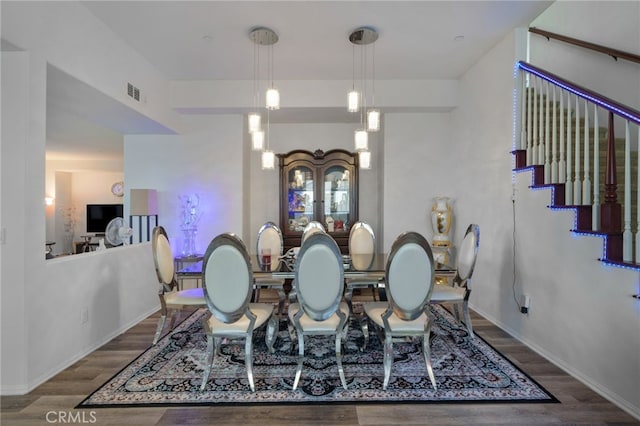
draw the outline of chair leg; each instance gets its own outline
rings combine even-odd
[[[279,288],[277,289],[278,299],[278,319],[282,321],[282,317],[284,310],[284,305],[286,297],[285,293],[283,288]]]
[[[265,340],[269,353],[275,353],[274,345],[276,340],[279,327],[279,319],[272,315],[269,320],[267,326],[267,330]]]
[[[384,375],[383,390],[387,389],[390,378],[391,370],[393,362],[393,353],[392,338],[391,334],[386,334],[384,342],[384,361],[383,359],[384,367]]]
[[[160,337],[164,328],[164,326],[166,319],[166,314],[163,314],[160,318],[158,322],[156,330],[152,344],[152,346],[156,344]]]
[[[368,316],[367,318],[365,314],[360,320],[360,326],[362,331],[363,337],[363,344],[359,351],[363,352],[364,351],[368,344],[369,338],[369,330],[368,323],[369,325]]]
[[[299,352],[298,363],[295,378],[293,386],[293,390],[296,390],[300,379],[303,365],[304,355],[304,338],[303,334],[301,330],[297,330],[298,338],[298,354]]]
[[[341,332],[338,331],[335,336],[335,346],[337,365],[340,378],[343,388],[347,391],[347,385],[346,381],[343,367],[342,363],[341,344]]]
[[[437,388],[435,377],[432,366],[430,352],[430,325],[426,327],[428,327],[428,331],[425,332],[423,339],[423,353],[427,372],[430,379],[433,387],[436,392]]]
[[[423,353],[427,372],[430,379],[433,387],[436,392],[437,388],[435,377],[432,366],[431,359],[430,349],[431,345],[431,329],[433,322],[433,317],[430,311],[427,311],[427,315],[428,319],[424,326],[423,345]]]
[[[203,325],[207,336],[207,363],[201,384],[200,391],[204,390],[206,386],[212,367],[215,358],[215,354],[217,350],[216,346],[214,342],[214,337],[212,336],[208,321],[203,321]]]
[[[253,375],[253,369],[252,346],[252,337],[253,336],[249,335],[245,337],[245,364],[247,372],[248,381],[252,392],[255,392],[255,387]]]
[[[472,327],[468,305],[468,301],[466,299],[463,303],[463,305],[462,310],[463,308],[464,321],[466,325],[468,333],[470,338],[474,338],[474,335]]]
[[[462,321],[461,320],[460,318],[459,307],[457,303],[453,303],[452,306],[453,312],[455,317],[458,322]]]
[[[180,309],[181,308],[171,309],[170,314],[169,331],[172,331],[177,323],[179,322],[178,319],[180,315]]]
[[[287,328],[289,336],[291,343],[291,354],[293,354],[295,350],[297,337],[296,336],[296,331],[294,327],[289,320],[287,323]]]
[[[346,290],[344,294],[344,298],[346,302],[348,305],[350,314],[353,312],[352,303],[353,288],[349,285],[348,284]]]

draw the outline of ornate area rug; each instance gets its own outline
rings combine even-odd
[[[275,354],[268,354],[264,341],[264,328],[256,331],[254,337],[254,376],[256,391],[250,392],[244,364],[244,347],[242,343],[223,346],[204,391],[199,390],[206,361],[206,342],[201,323],[207,310],[198,310],[178,326],[171,335],[167,335],[80,403],[77,408],[87,408],[135,406],[260,404],[277,403],[362,403],[525,402],[558,402],[556,398],[501,355],[480,337],[469,339],[465,328],[459,325],[448,311],[439,306],[432,306],[435,322],[432,331],[432,362],[439,390],[434,391],[426,374],[420,341],[406,341],[394,344],[394,361],[389,388],[383,392],[383,347],[374,332],[364,353],[358,350],[362,342],[362,334],[356,321],[352,320],[342,360],[349,390],[341,388],[335,358],[335,345],[332,338],[313,336],[305,341],[306,358],[299,388],[291,391],[297,364],[297,348],[293,352],[285,321],[281,322]]]

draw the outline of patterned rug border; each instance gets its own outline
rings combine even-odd
[[[200,402],[190,401],[181,402],[117,403],[102,404],[92,403],[87,403],[92,397],[109,383],[116,378],[154,347],[149,347],[144,350],[130,362],[99,386],[73,408],[79,409],[116,408],[191,407],[254,406],[275,406],[318,405],[362,405],[413,404],[417,405],[428,404],[548,404],[562,403],[553,394],[532,377],[499,351],[485,339],[476,333],[475,338],[480,340],[503,359],[512,367],[528,379],[546,395],[549,399],[528,399],[524,398],[510,399],[480,399],[476,400],[468,399],[414,400],[396,399],[390,398],[386,400],[370,400],[366,399],[355,401],[351,400],[337,401],[315,400],[285,401],[238,401],[216,402],[204,401]],[[174,330],[178,329],[199,312],[196,310],[189,314],[176,325]],[[171,338],[171,333],[167,333],[157,342],[158,347],[167,339]],[[448,309],[440,307],[450,315],[452,315]],[[376,339],[375,334],[371,338]]]

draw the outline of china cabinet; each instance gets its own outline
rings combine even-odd
[[[343,253],[348,253],[348,240],[350,226],[358,220],[358,155],[339,148],[325,152],[321,150],[313,152],[302,150],[295,150],[285,154],[278,154],[280,173],[280,223],[283,234],[285,250],[300,245],[302,230],[311,221],[319,221],[336,241]]]

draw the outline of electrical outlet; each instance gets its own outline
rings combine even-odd
[[[81,324],[84,324],[88,322],[89,318],[88,308],[86,307],[85,307],[81,310],[80,321],[81,319]]]
[[[530,297],[528,294],[524,294],[521,296],[521,300],[520,309],[521,313],[526,314],[529,312],[530,306]]]

